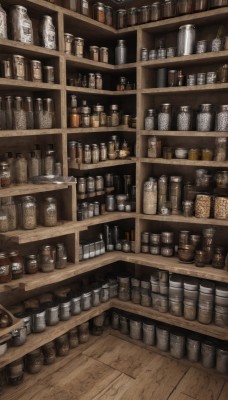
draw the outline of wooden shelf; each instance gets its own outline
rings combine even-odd
[[[54,58],[58,58],[60,54],[58,51],[54,50],[47,49],[43,47],[24,43],[8,39],[4,39],[0,38],[0,48],[2,53],[9,52],[9,51],[13,54],[18,54],[26,56],[34,57],[44,59],[42,58],[49,59]],[[16,2],[12,2],[13,5]],[[22,2],[21,0],[20,5]]]
[[[86,171],[87,170],[91,170],[103,168],[119,166],[120,165],[135,164],[136,160],[136,158],[133,158],[133,157],[129,159],[121,159],[109,160],[97,163],[98,164],[81,164],[75,163],[71,161],[69,162],[68,167],[71,169],[77,169]]]
[[[189,321],[181,317],[176,317],[168,313],[161,313],[157,311],[150,307],[145,307],[129,302],[125,302],[118,299],[112,299],[111,303],[113,307],[124,311],[129,312],[134,314],[159,321],[168,324],[178,327],[190,330],[204,335],[211,336],[218,339],[223,340],[228,340],[228,331],[221,327],[215,326],[214,324],[204,325],[196,321]]]
[[[144,220],[153,221],[168,222],[177,223],[181,223],[203,225],[209,225],[224,226],[224,227],[228,226],[228,221],[226,220],[221,220],[213,218],[207,218],[185,217],[181,215],[150,215],[140,214],[140,219]]]
[[[201,54],[194,54],[186,56],[179,56],[171,58],[153,60],[143,61],[141,62],[141,66],[144,67],[152,69],[158,68],[163,66],[170,67],[175,67],[189,65],[209,64],[216,63],[221,63],[226,61],[228,56],[228,50],[222,50],[224,51],[214,52],[209,52]]]
[[[145,254],[141,253],[135,254],[128,254],[120,253],[121,260],[139,265],[146,266],[150,268],[156,269],[160,269],[168,271],[174,273],[181,274],[187,276],[192,276],[196,277],[200,279],[207,279],[212,280],[218,282],[228,283],[228,271],[223,269],[224,270],[215,269],[208,265],[202,268],[196,267],[194,263],[192,264],[185,264],[180,262],[176,257],[171,257],[167,258],[159,255],[158,256],[154,256],[150,254]]]
[[[83,57],[80,57],[72,55],[67,55],[65,56],[66,62],[66,64],[73,67],[82,68],[88,69],[92,71],[97,71],[110,72],[114,70],[114,66],[111,64],[94,61]]]
[[[160,95],[167,94],[182,94],[203,92],[203,93],[207,92],[216,91],[226,91],[228,88],[228,83],[218,83],[216,84],[212,84],[198,85],[190,86],[174,87],[156,88],[152,88],[142,89],[142,94],[150,95],[155,94],[157,95],[162,94]]]
[[[201,137],[205,138],[210,137],[228,137],[228,132],[215,132],[217,131],[209,132],[189,131],[164,131],[152,130],[154,131],[141,130],[140,133],[141,136],[151,136],[151,135],[155,136],[174,137]]]
[[[74,233],[78,230],[77,226],[75,221],[59,221],[57,226],[53,227],[49,227],[39,226],[33,230],[18,230],[6,232],[0,234],[0,238],[2,238],[5,240],[14,242],[19,244],[23,244],[33,242],[50,238],[57,237]]]
[[[11,347],[7,350],[5,354],[0,357],[0,368],[1,368],[14,361],[24,356],[28,353],[38,348],[62,335],[77,326],[82,324],[87,321],[99,315],[110,308],[110,302],[102,304],[87,311],[83,312],[77,316],[73,316],[67,321],[63,321],[59,322],[56,326],[52,327],[47,327],[45,331],[41,333],[37,333],[28,335],[25,344],[21,346],[17,347]]]
[[[170,165],[179,165],[197,167],[221,168],[225,168],[228,167],[228,161],[223,162],[213,161],[204,161],[200,160],[194,161],[186,159],[173,159],[153,158],[155,159],[149,158],[141,158],[141,163],[155,164]]]
[[[32,130],[8,130],[0,131],[0,138],[7,137],[12,137],[27,136],[25,137],[32,136],[53,135],[54,135],[63,133],[62,132],[62,129],[46,129],[45,131],[41,129],[36,129]]]
[[[94,127],[86,128],[67,128],[67,132],[68,134],[81,133],[100,133],[119,132],[136,132],[136,129],[132,128],[127,127],[129,126],[124,125],[120,125],[116,127],[106,127],[92,128]]]
[[[27,81],[28,80],[20,80],[12,79],[0,78],[0,87],[2,90],[9,89],[15,89],[19,88],[21,90],[30,89],[38,91],[43,90],[59,90],[61,89],[61,85],[57,84],[44,83]]]
[[[88,227],[105,223],[109,222],[116,221],[124,219],[129,219],[134,218],[138,215],[134,212],[124,212],[117,211],[113,212],[106,212],[105,214],[90,218],[86,219],[82,221],[77,221],[77,226],[79,230],[82,227]]]
[[[4,197],[13,196],[18,196],[28,194],[44,192],[66,189],[69,186],[66,184],[56,184],[52,183],[48,184],[37,184],[27,183],[29,184],[13,185],[12,185],[8,188],[0,188],[0,198]]]
[[[102,90],[87,88],[78,87],[70,86],[66,86],[67,93],[68,92],[72,92],[81,94],[96,95],[116,96],[123,96],[136,95],[136,90],[115,91],[107,90]]]

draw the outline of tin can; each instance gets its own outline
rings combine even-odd
[[[42,65],[40,61],[35,60],[31,60],[30,67],[30,71],[31,81],[36,82],[42,82]]]

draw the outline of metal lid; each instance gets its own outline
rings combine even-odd
[[[217,296],[226,297],[227,299],[228,295],[228,286],[226,285],[224,285],[220,284],[216,286],[215,291],[215,295]]]
[[[184,289],[190,290],[194,291],[192,290],[198,290],[198,288],[199,284],[198,279],[192,278],[185,278],[184,283]]]
[[[93,111],[99,112],[103,112],[104,110],[104,106],[99,104],[98,104],[94,106],[93,107]]]
[[[189,105],[185,106],[181,106],[179,107],[179,111],[186,112],[190,112],[192,108],[190,107],[192,106],[187,106]]]
[[[177,287],[182,288],[183,284],[183,278],[179,275],[174,275],[176,274],[172,275],[170,278],[170,282],[169,280],[170,287]]]
[[[201,104],[200,107],[200,111],[203,112],[208,112],[212,111],[213,107],[213,105],[211,104]]]
[[[189,24],[185,24],[187,25],[183,25],[179,27],[179,30],[186,29],[186,30],[195,29],[195,25]]]
[[[115,12],[118,14],[126,14],[127,11],[124,9],[119,9]]]
[[[69,33],[68,33],[64,33],[64,37],[72,37],[73,39],[74,35]]]
[[[74,41],[80,41],[84,43],[84,39],[80,37],[76,37],[75,36]]]
[[[218,107],[218,111],[228,111],[228,105],[219,105]]]
[[[81,113],[84,114],[90,114],[91,112],[91,108],[87,106],[85,107],[81,107]]]
[[[205,280],[202,280],[200,283],[199,290],[200,288],[200,292],[208,294],[213,294],[214,292],[215,286],[213,282]]]

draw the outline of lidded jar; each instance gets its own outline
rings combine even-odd
[[[44,200],[43,207],[43,222],[44,226],[51,227],[56,226],[57,224],[57,202],[55,198],[53,197],[48,197]]]
[[[11,281],[12,279],[12,274],[11,270],[9,257],[8,257],[6,253],[2,252],[0,252],[0,283],[6,283]]]
[[[9,13],[10,35],[12,40],[14,40],[25,43],[32,44],[33,44],[33,33],[32,22],[28,16],[26,8],[20,5],[16,5],[12,6]]]
[[[126,27],[127,23],[126,25],[127,19],[127,11],[124,9],[118,9],[116,12],[116,21],[117,29],[121,29],[125,27]]]
[[[176,0],[164,0],[162,3],[162,15],[163,19],[175,17],[176,15]]]
[[[93,19],[101,23],[105,23],[105,5],[103,3],[99,2],[93,4]]]
[[[40,24],[39,29],[40,39],[41,41],[41,45],[46,48],[55,50],[56,48],[56,40],[55,27],[53,23],[52,17],[48,15],[44,15]]]
[[[150,6],[148,5],[144,5],[140,7],[138,11],[138,20],[139,18],[138,22],[139,24],[143,24],[149,22],[150,20]]]
[[[194,1],[192,0],[177,0],[177,14],[180,15],[184,15],[192,13],[192,8]]]
[[[65,54],[70,55],[72,54],[72,47],[73,45],[74,35],[73,35],[69,33],[64,33],[64,37],[65,49]]]
[[[17,207],[16,205],[13,197],[9,196],[10,197],[6,197],[2,198],[2,210],[7,214],[8,224],[8,230],[11,231],[16,229],[17,227],[18,218],[17,211]]]
[[[5,11],[2,7],[0,3],[0,38],[8,39],[7,38],[7,15]]]
[[[196,127],[197,131],[207,132],[212,130],[213,126],[213,108],[212,104],[201,104],[199,110],[197,114],[197,120]]]
[[[186,24],[188,25],[183,25],[179,28],[178,37],[178,56],[184,56],[193,54],[194,50],[196,33],[195,31],[195,27],[194,25]]]
[[[37,225],[37,212],[36,199],[32,196],[23,196],[21,199],[21,227],[24,229],[28,230],[35,229]]]
[[[227,132],[228,130],[228,105],[219,105],[216,113],[215,120],[215,131],[222,132]]]
[[[145,118],[145,130],[149,131],[150,130],[154,130],[155,128],[155,123],[156,113],[155,109],[148,109],[147,112],[147,114]]]
[[[127,10],[127,26],[132,26],[137,25],[138,20],[137,19],[138,11],[136,7],[132,7]]]
[[[180,106],[179,109],[177,116],[177,130],[180,131],[190,131],[192,128],[192,111],[190,106]]]
[[[11,182],[11,172],[8,164],[9,163],[1,161],[3,162],[0,162],[0,187],[2,188],[6,188],[10,186]]]
[[[150,178],[149,180],[144,183],[143,194],[143,213],[148,215],[152,215],[156,214],[157,210],[157,183],[156,179]]]
[[[164,131],[168,131],[171,130],[171,119],[172,121],[171,114],[171,104],[165,103],[167,104],[161,104],[160,109],[158,116],[158,130]]]
[[[22,277],[24,272],[24,265],[22,256],[20,255],[18,251],[11,251],[9,254],[10,263],[12,274],[12,278],[13,280],[18,279]]]

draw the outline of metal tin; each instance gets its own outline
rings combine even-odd
[[[42,65],[40,61],[35,60],[31,60],[30,64],[31,68],[31,80],[35,82],[42,82]]]

